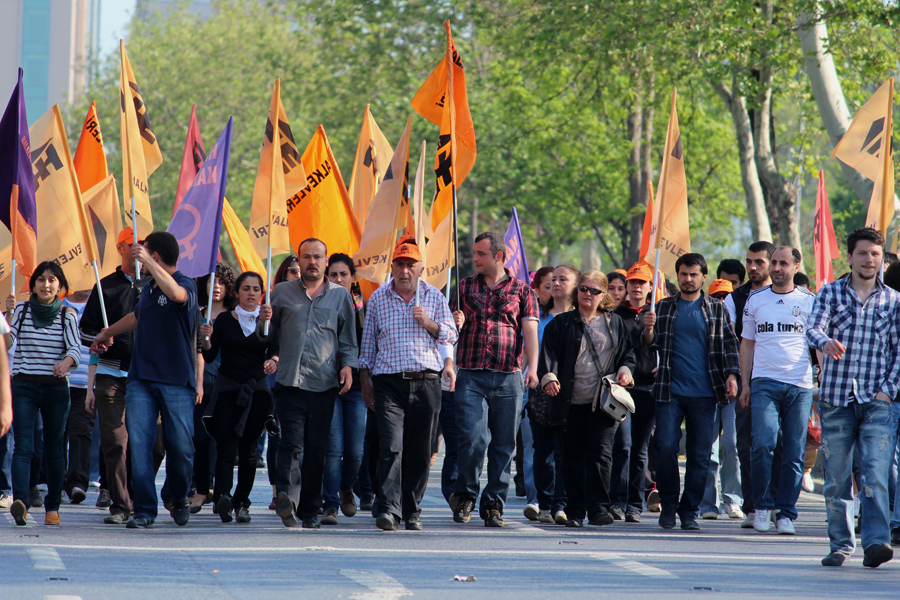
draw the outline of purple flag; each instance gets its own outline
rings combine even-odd
[[[233,120],[232,116],[220,137],[202,165],[177,209],[167,230],[175,236],[178,241],[180,250],[178,269],[187,277],[201,277],[214,272],[217,263],[222,217],[223,203],[226,185]]]
[[[23,86],[23,69],[18,69],[18,81],[0,123],[0,220],[13,234],[12,246],[13,253],[12,258],[18,261],[23,274],[30,275],[36,266],[36,208],[29,133],[26,115]]]
[[[516,208],[513,206],[511,221],[504,238],[506,249],[506,261],[504,266],[510,270],[513,276],[528,285],[530,285],[530,280],[526,257]]]

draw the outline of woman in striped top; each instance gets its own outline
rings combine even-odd
[[[12,471],[14,502],[10,509],[17,525],[25,525],[30,503],[28,497],[34,442],[35,423],[40,412],[44,427],[44,449],[47,465],[48,493],[45,499],[45,525],[60,525],[59,508],[65,472],[65,426],[70,406],[70,398],[67,372],[76,367],[82,359],[76,314],[72,308],[63,308],[58,294],[68,292],[66,279],[61,267],[54,262],[46,261],[37,266],[30,279],[31,298],[16,305],[14,295],[7,298],[7,319],[10,325],[8,344],[17,342],[12,373],[12,385],[15,443]]]

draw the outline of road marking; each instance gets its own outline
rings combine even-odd
[[[352,600],[393,600],[405,596],[413,596],[412,592],[391,576],[381,571],[343,569],[339,571],[341,575],[368,589],[368,592],[353,593],[348,597]]]
[[[617,555],[604,555],[596,554],[592,557],[606,561],[618,567],[644,576],[656,578],[678,578],[668,571],[632,560],[628,560]]]
[[[71,595],[45,595],[42,600],[82,600],[81,596]]]
[[[55,549],[47,546],[41,547],[32,547],[26,548],[26,552],[33,566],[37,570],[61,570],[65,569],[65,565]]]

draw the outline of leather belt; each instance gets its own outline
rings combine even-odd
[[[439,375],[437,372],[429,370],[422,371],[413,371],[401,372],[393,375],[405,380],[427,380],[438,379]]]

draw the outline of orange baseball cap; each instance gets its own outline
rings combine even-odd
[[[134,235],[133,230],[131,226],[126,226],[120,233],[117,240],[117,244],[125,242],[132,244],[134,240]],[[140,240],[141,242],[144,240]]]
[[[403,258],[411,259],[417,262],[422,262],[421,252],[416,242],[415,236],[403,236],[399,239],[394,251],[392,259],[394,261]]]
[[[616,269],[613,271],[622,274],[620,275],[627,276],[627,272],[623,269]]]
[[[719,293],[729,293],[729,294],[733,292],[733,287],[732,282],[722,279],[714,279],[710,284],[708,294],[713,295]]]
[[[647,282],[653,281],[653,269],[647,262],[642,260],[634,264],[628,271],[626,275],[626,280],[637,280]]]

